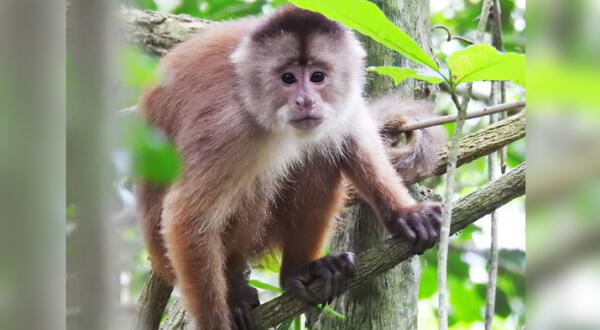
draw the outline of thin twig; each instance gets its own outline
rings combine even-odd
[[[461,36],[453,36],[450,30],[447,26],[441,24],[437,24],[433,26],[432,27],[432,31],[436,29],[440,29],[445,31],[447,35],[447,37],[446,41],[457,40],[462,41],[469,44],[473,44],[475,43],[471,40],[465,37]]]
[[[469,100],[469,93],[465,94],[462,104],[454,93],[450,95],[458,110],[454,134],[449,147],[446,180],[446,184],[444,196],[444,207],[439,246],[438,253],[438,309],[439,313],[438,324],[440,330],[448,330],[448,308],[447,285],[446,281],[447,275],[447,263],[448,247],[452,214],[452,210],[450,207],[453,198],[455,181],[459,144],[459,140],[462,134],[463,125],[465,121],[466,114],[466,110]]]
[[[475,42],[465,37],[461,36],[454,36],[453,35],[452,40],[457,40],[462,41],[466,43],[471,45],[475,44]]]
[[[441,125],[456,121],[458,114],[448,115],[425,120],[403,125],[402,126],[389,129],[394,129],[393,133],[397,133],[406,132],[418,129]],[[519,110],[525,107],[526,103],[525,100],[517,101],[518,102],[505,103],[483,108],[482,109],[470,112],[465,115],[465,119],[470,119],[512,110]],[[389,123],[388,125],[393,125],[393,123]]]
[[[461,104],[456,95],[452,90],[451,97],[458,111],[454,134],[450,144],[448,155],[448,160],[445,191],[444,196],[444,209],[440,237],[440,243],[438,251],[438,267],[437,271],[438,279],[438,326],[440,330],[448,330],[448,295],[446,279],[447,279],[447,268],[448,246],[450,230],[450,223],[452,216],[452,210],[449,206],[452,202],[454,193],[455,177],[458,149],[459,146],[458,141],[462,133],[463,125],[465,120],[467,107],[470,100],[470,95],[472,91],[472,83],[469,83]],[[477,36],[478,42],[483,42],[492,0],[484,0],[480,17]]]
[[[497,210],[493,210],[490,214],[491,237],[490,248],[488,260],[489,270],[489,277],[486,289],[486,297],[485,320],[484,324],[485,330],[492,330],[495,311],[495,307],[497,284],[499,257],[498,234],[498,223]],[[501,52],[504,49],[503,42],[501,19],[501,8],[499,0],[493,0],[491,5],[492,7],[492,21],[490,25],[492,34],[492,45]],[[503,82],[492,82],[491,99],[496,104],[503,102],[505,95],[505,87]],[[496,178],[497,174],[497,161],[496,152],[492,152],[488,157],[488,169],[490,182]],[[503,174],[506,167],[506,147],[502,147],[499,153],[501,154],[500,167]],[[490,125],[496,121],[496,115],[490,115]]]

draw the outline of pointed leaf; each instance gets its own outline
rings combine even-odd
[[[372,2],[365,0],[289,0],[298,7],[318,12],[333,20],[337,21],[348,27],[357,31],[398,52],[404,56],[412,60],[423,64],[437,71],[439,70],[436,64],[418,44],[407,34],[399,28],[392,22],[388,20],[384,13]]]
[[[283,291],[282,289],[271,284],[256,280],[251,280],[247,282],[249,283],[248,284],[256,288],[260,288],[261,289],[275,292],[279,293],[283,293]]]
[[[460,83],[476,81],[510,81],[525,87],[525,55],[514,53],[501,53],[491,46],[484,44],[478,44],[456,52],[448,58],[447,63],[449,67],[456,86]]]
[[[409,78],[421,80],[426,81],[432,83],[440,83],[443,81],[443,77],[438,73],[432,70],[419,70],[407,68],[394,67],[390,66],[382,66],[380,67],[372,67],[368,68],[368,72],[369,71],[375,72],[379,74],[389,76],[394,80],[394,84],[397,85],[404,80]]]

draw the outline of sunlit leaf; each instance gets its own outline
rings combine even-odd
[[[388,76],[392,78],[395,85],[399,84],[404,80],[409,78],[426,81],[432,83],[440,83],[443,81],[443,77],[439,73],[432,70],[419,70],[407,68],[394,67],[390,66],[382,66],[380,67],[372,67],[368,68],[368,71],[375,72],[379,74]]]
[[[319,304],[318,307],[322,309],[326,312],[337,318],[344,320],[346,319],[346,316],[334,310],[328,306],[324,306],[323,308],[323,305]]]
[[[256,280],[251,280],[247,282],[249,283],[248,284],[256,288],[260,288],[261,289],[279,293],[283,293],[283,290],[280,288],[265,282],[260,281]]]
[[[478,44],[454,53],[448,57],[447,63],[452,75],[455,85],[465,82],[482,81],[510,81],[525,87],[525,55],[514,53],[501,53],[491,46],[484,44]]]
[[[271,252],[265,254],[261,259],[252,265],[255,268],[257,268],[275,273],[280,273],[281,257],[281,253],[275,252]]]
[[[365,0],[291,0],[292,3],[299,7],[321,13],[331,19],[339,22],[350,28],[355,30],[396,51],[408,58],[425,65],[437,71],[439,70],[436,64],[418,44],[407,34],[390,21],[380,9],[372,2]]]

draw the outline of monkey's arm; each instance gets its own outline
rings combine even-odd
[[[342,172],[352,183],[363,199],[371,206],[387,228],[393,234],[399,234],[414,243],[414,252],[421,254],[427,249],[433,246],[439,237],[439,231],[441,223],[441,205],[437,203],[428,203],[418,204],[413,200],[404,184],[386,157],[383,145],[375,129],[368,128],[353,136],[349,141],[345,159],[342,164]]]

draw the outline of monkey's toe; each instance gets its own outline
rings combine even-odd
[[[284,282],[284,287],[299,299],[313,305],[324,303],[330,303],[332,299],[340,295],[348,279],[354,276],[355,272],[354,254],[346,252],[338,254],[326,256],[312,262],[295,274],[287,278]],[[318,290],[312,290],[308,287],[316,280],[321,280],[323,284]]]
[[[232,330],[255,330],[257,329],[254,325],[250,312],[251,309],[249,305],[245,303],[238,306],[231,306],[230,309],[231,322]]]

